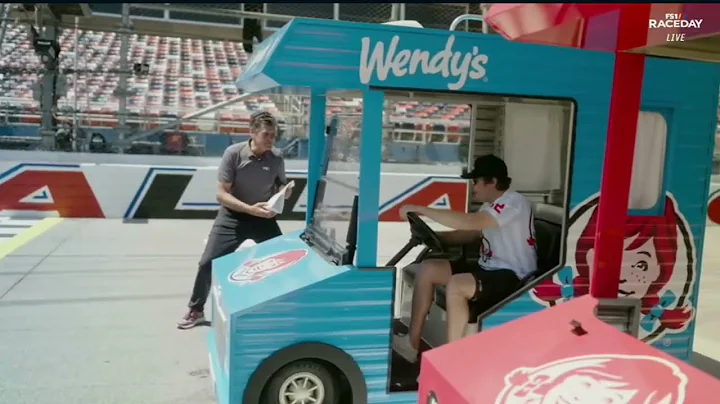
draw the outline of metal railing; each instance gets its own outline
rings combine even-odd
[[[65,42],[60,65],[60,75],[68,84],[65,98],[61,97],[53,113],[58,120],[65,121],[70,117],[74,127],[97,127],[141,130],[127,139],[137,139],[161,132],[165,129],[183,128],[192,131],[229,133],[244,133],[248,124],[222,118],[216,111],[226,111],[232,115],[251,114],[233,106],[238,100],[248,98],[246,94],[218,103],[213,99],[208,107],[199,110],[164,106],[150,101],[150,91],[137,86],[146,105],[133,105],[126,94],[131,86],[126,82],[130,74],[127,61],[122,69],[113,69],[111,60],[109,66],[93,66],[89,61],[98,49],[104,49],[107,56],[114,52],[107,40],[122,42],[120,59],[128,61],[133,46],[128,46],[129,37],[138,34],[130,22],[139,19],[165,20],[182,23],[181,15],[189,15],[210,17],[237,18],[240,27],[247,18],[263,21],[264,28],[270,30],[278,28],[296,16],[377,23],[400,19],[415,19],[426,27],[440,28],[459,14],[476,12],[471,4],[457,4],[429,5],[400,3],[364,5],[344,4],[302,4],[300,8],[279,4],[263,4],[262,13],[247,10],[244,4],[222,5],[212,3],[183,5],[126,3],[113,5],[93,5],[106,11],[95,14],[122,16],[122,27],[118,29],[110,28],[106,31],[84,31],[83,26],[92,19],[75,19],[73,24],[58,21],[57,25],[73,36],[69,44]],[[4,121],[31,126],[40,118],[46,126],[47,110],[43,116],[37,111],[39,103],[26,95],[0,98],[0,108],[9,104],[20,108],[15,112],[1,112]],[[400,129],[393,131],[401,134],[395,141],[444,142],[466,135],[462,133],[447,133]],[[0,66],[0,72],[5,68],[6,76],[16,74],[25,85],[29,75],[42,75],[44,71],[28,52],[29,60],[18,65]],[[305,111],[304,104],[298,99],[289,100],[286,112],[294,136],[305,131],[306,122],[300,117]],[[79,86],[88,87],[88,81],[95,80],[103,74],[105,82],[115,83],[120,78],[116,92],[111,97],[94,91],[80,91]],[[406,118],[399,121],[409,123],[441,123],[464,126],[461,122],[416,118]],[[191,24],[214,25],[212,18],[201,21],[184,21]],[[151,72],[150,78],[166,77],[168,73]],[[9,23],[3,18],[3,36]],[[464,24],[461,29],[474,30],[470,24]],[[0,51],[6,49],[4,41],[0,46]],[[165,93],[164,88],[158,96],[162,98]],[[174,121],[170,115],[182,117]],[[115,33],[109,40],[106,33]],[[17,41],[18,31],[12,35]],[[21,29],[19,38],[24,37]],[[113,111],[112,115],[103,112]]]

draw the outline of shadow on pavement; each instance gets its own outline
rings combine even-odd
[[[703,371],[720,379],[720,362],[714,359],[696,352],[694,352],[691,363],[694,366]]]

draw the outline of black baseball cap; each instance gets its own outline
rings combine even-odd
[[[472,170],[461,175],[461,178],[467,179],[486,178],[490,178],[503,179],[508,178],[508,171],[505,162],[499,157],[492,155],[485,155],[476,158]]]

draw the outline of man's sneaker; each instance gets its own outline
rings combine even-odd
[[[204,313],[190,309],[183,319],[176,324],[179,329],[189,329],[201,324],[205,322]]]
[[[418,350],[414,348],[410,342],[408,335],[404,335],[400,336],[393,334],[392,349],[410,363],[414,363],[417,362]]]

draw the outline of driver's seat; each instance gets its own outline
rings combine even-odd
[[[564,210],[556,206],[544,204],[538,204],[534,210],[534,217],[535,233],[538,259],[536,271],[529,274],[518,282],[517,290],[521,289],[538,277],[543,275],[559,265],[562,233],[562,226],[564,215]],[[480,315],[494,306],[480,302],[471,305],[470,310],[469,323],[475,323]],[[435,302],[442,310],[446,311],[446,295],[445,286],[436,288]]]
[[[536,278],[542,276],[560,264],[560,250],[562,243],[562,226],[564,215],[564,209],[552,205],[538,204],[535,208],[535,224],[538,261],[538,266],[537,270],[518,282],[518,290],[523,288]],[[444,287],[437,287],[435,295],[435,301],[424,334],[431,330],[427,330],[432,318],[445,322],[446,300],[446,292]],[[477,303],[470,305],[470,315],[467,323],[475,324],[481,314],[491,309],[495,305]],[[403,280],[405,285],[402,289],[411,288],[417,275],[419,265],[411,265],[403,269]],[[461,255],[456,252],[452,254],[446,254],[442,256],[433,256],[432,252],[423,258],[434,258],[457,259],[461,257],[470,260],[476,260],[475,254],[465,254]],[[479,331],[479,327],[472,333]],[[479,245],[475,248],[479,251]],[[432,344],[429,338],[427,342]],[[443,316],[442,320],[438,316]],[[443,330],[440,334],[444,334]]]

